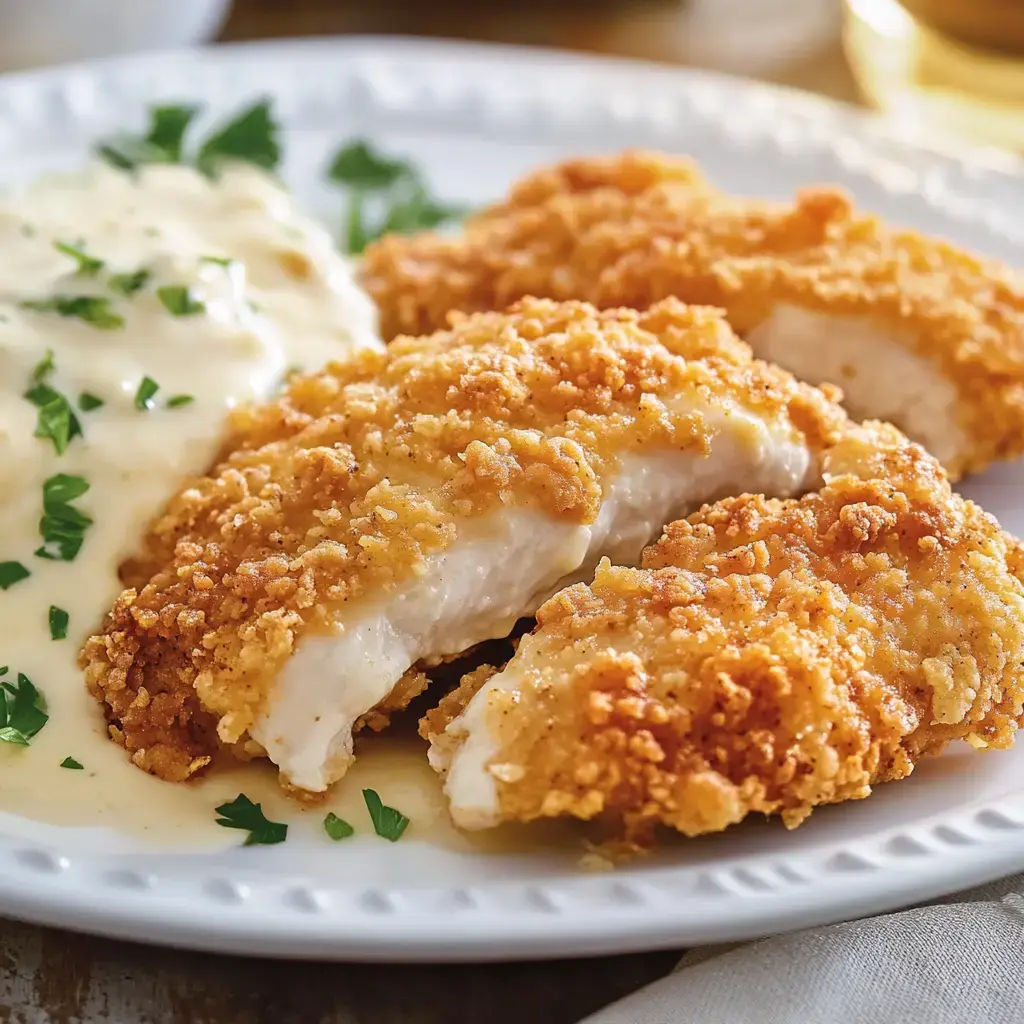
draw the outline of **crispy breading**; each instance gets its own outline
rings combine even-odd
[[[529,300],[507,313],[458,318],[450,332],[393,343],[386,354],[367,352],[315,375],[297,378],[277,401],[238,413],[228,452],[208,476],[188,483],[153,526],[132,572],[151,580],[121,595],[100,634],[89,639],[82,655],[88,681],[137,765],[166,778],[183,779],[205,765],[218,745],[244,742],[280,670],[304,636],[333,633],[366,599],[383,596],[426,573],[427,558],[450,547],[467,524],[498,508],[520,506],[541,510],[554,522],[591,523],[600,508],[603,481],[624,453],[668,450],[704,453],[717,429],[706,425],[702,409],[745,409],[817,451],[827,446],[846,424],[842,411],[826,394],[756,360],[715,312],[668,301],[643,314],[624,310],[600,313],[585,304]],[[413,673],[402,689],[410,697],[423,680]],[[394,694],[379,714],[395,710]]]
[[[630,838],[644,840],[659,822],[691,835],[723,829],[753,812],[779,815],[792,828],[818,805],[865,797],[876,783],[907,777],[919,759],[959,737],[980,748],[1011,746],[1024,705],[1024,598],[1019,544],[979,507],[953,493],[937,463],[891,427],[874,424],[853,431],[828,456],[825,487],[798,500],[772,500],[750,495],[723,500],[668,528],[636,570],[601,564],[593,584],[571,586],[548,601],[503,674],[477,673],[423,724],[435,743],[431,761],[446,770],[455,821],[469,827],[563,815],[620,820]],[[474,804],[481,772],[490,777],[494,803]]]
[[[403,332],[418,333],[444,325],[448,311],[501,308],[524,295],[586,300],[602,307],[644,307],[667,296],[723,308],[740,335],[766,323],[774,311],[791,307],[839,318],[853,318],[885,333],[884,344],[922,359],[922,372],[934,371],[938,387],[950,387],[955,422],[965,436],[946,439],[947,428],[912,410],[902,425],[942,456],[954,477],[1024,451],[1024,276],[999,263],[974,257],[946,243],[894,228],[856,211],[844,191],[827,187],[805,189],[791,202],[734,199],[715,192],[695,178],[689,188],[675,158],[663,157],[665,172],[659,175],[655,154],[622,156],[618,176],[608,158],[596,160],[591,171],[583,159],[533,175],[512,191],[512,198],[468,224],[462,237],[387,236],[367,249],[361,280],[380,307],[385,339]],[[865,344],[860,368],[841,360],[837,372],[868,374],[850,411],[857,417],[894,418],[892,409],[871,406],[885,390],[871,388],[870,375],[879,356]],[[808,372],[786,360],[788,339],[784,337],[765,355],[801,374]],[[819,344],[824,354],[833,338],[823,325]]]

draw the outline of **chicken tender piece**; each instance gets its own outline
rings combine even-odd
[[[808,188],[789,203],[734,198],[715,192],[675,158],[628,153],[615,160],[578,161],[535,174],[513,190],[510,200],[472,221],[460,238],[388,236],[367,249],[362,281],[381,308],[385,337],[441,327],[449,310],[498,309],[526,294],[642,309],[666,297],[721,307],[758,356],[773,361],[811,383],[831,382],[841,387],[851,416],[891,421],[931,451],[954,477],[1024,452],[1024,276],[1001,264],[977,258],[943,242],[893,228],[855,211],[846,193],[834,188]]]
[[[343,774],[352,759],[352,730],[364,722],[376,726],[426,684],[421,670],[486,640],[501,637],[569,579],[589,578],[602,554],[631,565],[667,522],[716,497],[750,487],[785,496],[817,485],[821,455],[846,427],[845,413],[828,395],[754,359],[716,312],[668,301],[642,314],[530,299],[510,311],[457,319],[450,332],[408,340],[293,382],[281,400],[237,417],[231,450],[207,477],[188,484],[153,528],[146,544],[151,580],[122,594],[104,627],[83,650],[88,682],[137,765],[168,779],[183,779],[205,767],[219,747],[270,757],[290,787],[320,793]]]
[[[852,431],[826,458],[824,488],[795,501],[749,496],[726,499],[668,527],[660,541],[646,551],[640,570],[601,563],[593,583],[571,585],[539,608],[535,633],[525,637],[503,672],[480,668],[422,722],[434,767],[446,774],[445,787],[455,824],[468,829],[555,816],[611,819],[634,841],[648,841],[657,823],[691,836],[724,829],[754,812],[778,815],[795,827],[818,805],[866,797],[876,783],[908,777],[920,758],[962,738],[977,748],[1010,747],[1024,706],[1024,584],[1018,545],[983,510],[952,492],[937,462],[890,427],[875,424]]]

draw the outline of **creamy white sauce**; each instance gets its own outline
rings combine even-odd
[[[844,391],[844,404],[854,419],[873,418],[894,423],[933,454],[942,464],[951,464],[967,446],[965,436],[958,424],[956,386],[931,361],[924,359],[868,317],[847,317],[815,312],[783,304],[745,337],[758,357],[784,367],[799,378],[813,384],[834,383]]]
[[[570,524],[531,510],[503,509],[465,531],[451,548],[429,559],[426,574],[387,599],[366,607],[335,636],[311,638],[302,644],[280,676],[253,734],[292,785],[321,792],[345,772],[352,758],[352,728],[355,720],[387,696],[403,673],[416,662],[456,654],[477,643],[507,635],[517,618],[531,613],[563,584],[590,577],[600,557],[607,555],[620,564],[632,564],[667,522],[725,494],[747,490],[787,496],[807,487],[814,472],[810,451],[746,411],[705,411],[709,423],[718,431],[707,457],[691,452],[668,451],[651,455],[626,455],[617,476],[605,483],[605,496],[596,522],[588,525]]]
[[[225,414],[233,405],[270,395],[289,366],[315,369],[362,346],[377,346],[375,309],[354,283],[347,261],[335,253],[329,235],[302,215],[274,180],[250,168],[229,169],[216,185],[183,166],[147,168],[135,179],[103,167],[78,178],[51,178],[0,204],[0,543],[0,560],[24,563],[32,575],[0,594],[0,664],[27,675],[47,698],[50,720],[27,749],[0,743],[0,809],[34,812],[60,791],[110,812],[144,813],[157,787],[180,806],[189,799],[209,817],[209,802],[169,794],[170,789],[130,767],[123,751],[107,740],[100,710],[87,693],[75,659],[83,638],[96,629],[119,591],[118,564],[134,550],[147,523],[187,475],[204,471],[218,448]],[[91,489],[73,505],[94,520],[73,563],[37,558],[43,481],[57,473],[83,476]],[[74,404],[83,432],[58,456],[51,441],[34,437],[38,410],[22,396],[48,350],[55,368],[46,381]],[[109,310],[124,318],[124,326],[106,331],[80,319],[22,308],[22,302],[83,295],[109,299]],[[156,288],[184,285],[203,311],[175,317],[160,303]],[[105,265],[93,276],[81,275],[74,260],[53,248],[57,240],[77,246]],[[146,285],[129,298],[110,289],[109,277],[145,269],[152,275]],[[70,613],[68,639],[51,641],[47,618],[51,604]],[[133,401],[143,376],[159,384],[152,409],[140,412]],[[102,407],[85,413],[76,407],[82,391],[103,399]],[[86,773],[58,769],[66,755],[86,765]],[[188,405],[166,408],[167,397],[192,395]],[[229,267],[202,257],[231,259]]]

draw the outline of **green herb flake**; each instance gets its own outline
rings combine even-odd
[[[153,398],[159,390],[159,386],[152,378],[145,376],[141,381],[137,389],[134,399],[134,406],[140,411],[149,411],[153,406]]]
[[[81,276],[94,278],[104,267],[104,261],[88,255],[80,246],[75,246],[64,242],[54,241],[54,247],[61,253],[75,260],[78,264],[77,273]]]
[[[171,409],[184,407],[192,404],[195,400],[194,396],[186,394],[178,394],[167,399],[166,403],[166,407]]]
[[[23,673],[18,673],[16,686],[6,682],[2,683],[2,699],[0,699],[0,741],[24,746],[41,730],[48,720],[43,697]]]
[[[152,275],[148,269],[140,269],[136,271],[112,275],[109,279],[108,283],[111,289],[126,297],[131,297],[147,285]]]
[[[200,262],[212,264],[227,268],[231,267],[236,261],[231,258],[221,257],[209,255],[200,256]]]
[[[168,285],[157,289],[157,296],[167,311],[176,316],[189,316],[203,313],[206,305],[201,301],[194,298],[188,286],[180,285]]]
[[[71,440],[77,436],[82,436],[81,424],[67,399],[47,384],[37,384],[26,392],[24,397],[38,408],[37,423],[34,436],[41,439],[48,439],[53,443],[56,454],[61,455],[66,451]]]
[[[405,831],[410,822],[408,818],[392,807],[383,804],[378,794],[373,789],[363,789],[362,794],[373,825],[377,835],[392,842],[398,841]]]
[[[220,805],[215,809],[218,816],[216,823],[224,827],[243,830],[250,832],[243,845],[272,845],[285,841],[288,829],[287,824],[269,821],[264,814],[261,805],[253,802],[241,792],[233,801]]]
[[[27,578],[32,574],[22,563],[15,561],[0,562],[0,590],[6,591],[17,583]]]
[[[28,300],[21,303],[21,308],[41,312],[55,312],[63,317],[79,319],[101,330],[109,330],[124,327],[124,319],[110,308],[110,299],[104,297],[90,296],[82,296],[57,296],[41,300]]]
[[[196,166],[203,174],[213,176],[223,161],[243,161],[270,171],[275,170],[280,160],[281,151],[278,139],[278,127],[271,114],[271,102],[265,99],[254,104],[208,138],[201,146],[196,159]]]
[[[352,836],[356,832],[352,825],[332,812],[326,815],[323,826],[326,833],[332,840],[339,841]]]
[[[188,128],[201,109],[197,106],[185,105],[161,105],[150,109],[150,128],[144,142],[164,154],[166,162],[177,163],[181,161],[184,139]]]
[[[88,392],[82,392],[78,398],[78,404],[80,409],[84,412],[89,412],[100,408],[105,404],[104,400]]]
[[[45,544],[35,551],[36,556],[50,560],[73,561],[77,556],[83,544],[86,530],[92,523],[92,519],[69,503],[88,492],[90,484],[81,477],[58,473],[43,483],[43,503],[44,513],[40,520],[39,529]]]
[[[69,613],[65,610],[56,606],[49,606],[48,617],[51,639],[55,641],[66,639],[68,633],[69,619]]]
[[[418,180],[418,175],[413,165],[406,161],[391,159],[378,152],[366,140],[356,140],[343,146],[332,159],[327,172],[328,178],[333,182],[352,188],[367,190],[386,189],[405,179]]]
[[[45,354],[43,359],[37,364],[32,373],[32,380],[36,383],[43,383],[46,379],[55,369],[55,365],[53,357],[53,351],[48,349]]]
[[[74,770],[84,770],[84,766],[71,756],[67,756],[60,764],[61,769],[62,768]]]

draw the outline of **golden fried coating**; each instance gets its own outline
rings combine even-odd
[[[875,424],[853,430],[828,456],[825,487],[796,501],[746,496],[720,501],[673,525],[645,554],[641,570],[601,565],[593,582],[564,589],[538,610],[538,624],[500,675],[478,672],[422,725],[433,741],[432,763],[447,771],[446,787],[456,822],[470,828],[563,815],[621,821],[631,839],[645,840],[658,822],[692,835],[724,829],[752,812],[779,814],[792,828],[818,805],[866,797],[875,783],[909,776],[919,758],[960,737],[978,748],[1011,746],[1024,703],[1024,594],[1019,547],[983,510],[953,493],[936,462],[890,427]]]
[[[856,212],[846,194],[835,188],[807,188],[790,203],[735,199],[714,192],[674,158],[627,154],[618,160],[577,161],[534,174],[514,190],[510,199],[469,224],[461,238],[387,236],[367,250],[361,280],[381,308],[384,338],[403,332],[418,333],[442,326],[449,311],[500,308],[526,294],[589,301],[600,307],[628,306],[641,309],[667,296],[724,308],[735,330],[749,337],[756,353],[813,382],[831,381],[844,389],[851,415],[892,420],[935,453],[954,477],[1024,451],[1024,277],[1006,267]]]
[[[448,333],[395,342],[385,354],[366,352],[313,376],[296,378],[277,402],[238,413],[229,449],[209,476],[188,483],[153,526],[132,574],[148,583],[122,593],[101,632],[82,651],[87,681],[137,765],[167,779],[183,779],[206,765],[219,744],[245,743],[283,666],[304,637],[336,635],[366,605],[428,575],[429,561],[486,514],[515,506],[543,513],[552,525],[593,523],[601,506],[603,482],[626,454],[669,450],[703,456],[720,430],[705,418],[742,412],[804,450],[821,451],[845,427],[844,413],[827,395],[755,360],[716,312],[667,301],[642,314],[623,310],[600,313],[585,304],[529,300],[510,311],[457,319]],[[402,702],[381,692],[374,725],[423,686],[423,676],[414,672],[401,681]],[[729,427],[745,444],[744,421]],[[435,659],[462,649],[425,652]],[[398,665],[392,686],[410,665]],[[513,620],[533,608],[511,609]]]

